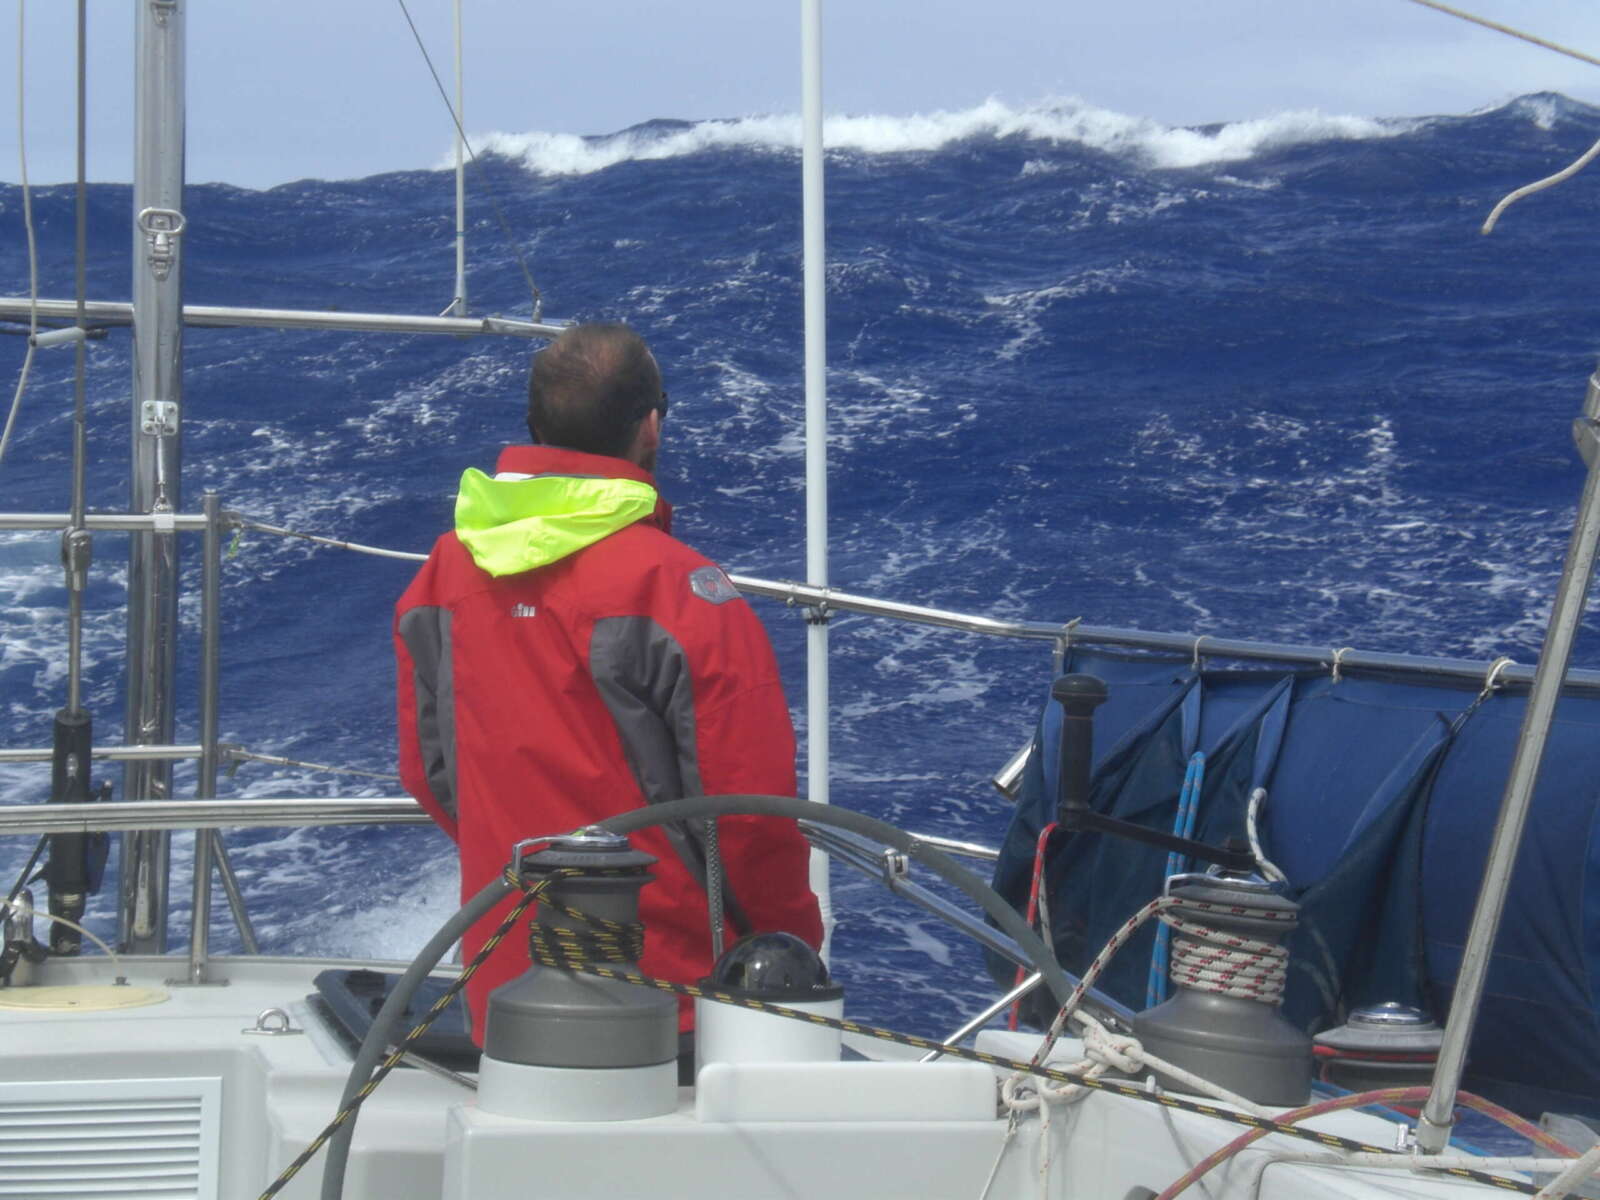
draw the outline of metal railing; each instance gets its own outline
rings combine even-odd
[[[531,339],[556,337],[565,328],[564,324],[489,317],[462,318],[368,313],[186,305],[182,307],[182,324],[192,327],[231,328],[251,327],[285,329],[437,335],[464,337],[484,335],[521,337]],[[132,303],[90,301],[84,306],[84,319],[89,327],[117,327],[133,325]],[[36,303],[37,317],[46,322],[74,323],[78,318],[75,301],[40,299]],[[0,297],[0,319],[27,321],[31,310],[28,297]]]
[[[37,804],[0,806],[0,836],[99,831],[107,832],[197,830],[255,827],[300,827],[376,824],[431,824],[431,818],[409,797],[385,798],[307,798],[303,797],[223,800],[148,800],[82,804]]]
[[[1092,625],[1076,621],[1059,624],[994,619],[923,606],[905,604],[797,583],[779,582],[738,574],[728,576],[741,591],[813,610],[852,612],[991,636],[1053,643],[1061,646],[1088,645],[1168,653],[1200,660],[1211,658],[1322,667],[1331,670],[1336,660],[1343,672],[1370,670],[1426,676],[1438,680],[1483,685],[1493,670],[1498,683],[1532,684],[1534,666],[1514,663],[1497,668],[1497,661],[1425,656],[1296,643],[1282,643],[1203,635],[1160,633],[1124,627]],[[1600,669],[1572,669],[1565,676],[1567,690],[1600,691]]]

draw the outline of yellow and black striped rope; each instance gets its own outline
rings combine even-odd
[[[644,925],[638,922],[618,922],[583,912],[547,895],[543,901],[545,909],[565,916],[575,927],[550,927],[536,921],[529,929],[529,954],[534,965],[577,970],[595,961],[614,963],[637,962],[642,956],[645,938]],[[642,874],[642,869],[616,869],[608,873],[615,875]]]

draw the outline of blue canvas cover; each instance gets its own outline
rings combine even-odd
[[[1064,669],[1100,676],[1111,696],[1096,714],[1091,804],[1096,810],[1170,833],[1187,760],[1196,749],[1208,757],[1194,836],[1213,845],[1244,834],[1248,795],[1259,785],[1270,792],[1259,823],[1264,853],[1281,868],[1302,908],[1283,1011],[1310,1033],[1341,1024],[1351,1008],[1391,1000],[1418,1006],[1443,1023],[1526,701],[1526,689],[1500,689],[1485,696],[1472,684],[1368,673],[1333,679],[1326,669],[1197,666],[1192,660],[1073,648]],[[1569,693],[1558,710],[1491,965],[1469,1060],[1467,1087],[1527,1112],[1555,1109],[1600,1114],[1600,1019],[1595,1002],[1600,955],[1600,885],[1594,814],[1600,790],[1600,698]],[[1056,835],[1047,858],[1045,885],[1056,951],[1067,969],[1080,973],[1120,924],[1162,889],[1167,851],[1097,834]],[[1037,833],[1055,817],[1060,711],[1047,701],[993,881],[1018,911],[1025,909]],[[1143,1006],[1154,935],[1147,925],[1113,962],[1099,986],[1135,1009]],[[1014,968],[996,961],[995,978],[1009,985]]]

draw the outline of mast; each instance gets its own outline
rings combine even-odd
[[[133,370],[131,512],[171,518],[180,508],[181,296],[185,127],[185,0],[143,0],[136,17],[135,150],[133,201]],[[169,744],[173,741],[178,555],[176,532],[158,528],[130,535],[127,620],[126,742]],[[127,953],[165,952],[170,836],[164,831],[124,834],[120,875],[121,944]],[[130,761],[124,772],[124,798],[131,800],[167,800],[172,794],[169,761]]]
[[[825,216],[821,41],[823,0],[801,0],[803,153],[802,158],[806,431],[806,577],[808,585],[826,590],[828,582],[828,506],[826,394]],[[808,610],[807,623],[807,763],[809,799],[829,804],[830,753],[829,646],[826,602]],[[810,883],[819,903],[824,932],[824,951],[830,945],[833,920],[827,854],[813,848],[810,867]]]

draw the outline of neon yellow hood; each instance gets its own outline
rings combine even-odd
[[[657,491],[648,484],[628,479],[551,475],[499,480],[471,467],[462,476],[455,509],[456,532],[478,567],[496,577],[520,573],[564,559],[577,551],[645,517],[657,508]]]

